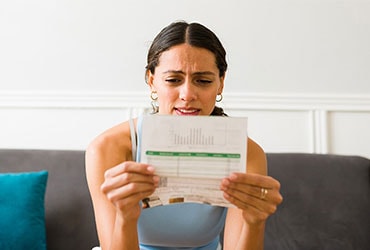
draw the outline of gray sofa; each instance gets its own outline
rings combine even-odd
[[[281,182],[281,192],[284,198],[283,202],[279,207],[277,212],[268,219],[266,230],[265,249],[274,250],[365,250],[370,248],[370,160],[361,157],[351,156],[308,154],[268,154],[269,174]]]
[[[92,206],[88,190],[85,176],[84,157],[84,152],[80,151],[62,151],[26,150],[0,150],[0,172],[20,172],[46,170],[49,172],[45,198],[45,213],[47,245],[47,249],[54,250],[88,250],[98,245],[97,237]]]
[[[281,190],[284,200],[275,214],[268,219],[267,224],[265,242],[265,250],[283,250],[296,249],[300,250],[329,249],[338,250],[367,249],[370,245],[370,161],[365,158],[350,156],[303,154],[268,154],[269,174],[281,181]],[[86,183],[84,165],[84,151],[25,150],[10,150],[2,149],[0,153],[0,172],[18,172],[44,170],[49,170],[49,177],[47,185],[45,203],[47,243],[48,249],[90,249],[98,244],[91,202]]]

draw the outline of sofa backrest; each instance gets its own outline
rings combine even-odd
[[[368,249],[370,245],[370,160],[361,157],[349,156],[310,154],[267,154],[269,174],[281,182],[281,192],[285,201],[278,207],[277,212],[268,219],[266,228],[265,245],[265,250],[285,250],[289,249],[310,250],[333,249],[337,250]]]
[[[0,150],[0,172],[19,172],[47,170],[49,173],[45,197],[45,210],[47,241],[47,248],[52,250],[79,249],[90,249],[98,244],[92,205],[85,176],[84,151],[78,151],[38,150]]]
[[[361,157],[351,156],[304,154],[281,153],[276,154],[267,154],[269,174],[281,181],[281,190],[284,200],[275,214],[270,217],[267,222],[265,240],[265,250],[285,250],[289,249],[310,250],[334,249],[338,250],[367,249],[370,243],[370,160]],[[45,200],[47,237],[48,250],[76,249],[90,249],[98,244],[92,205],[86,182],[83,151],[31,150],[0,150],[0,172],[17,172],[47,170],[49,174]]]

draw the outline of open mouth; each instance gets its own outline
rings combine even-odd
[[[176,114],[181,115],[199,115],[200,111],[199,109],[191,109],[179,108],[175,108]]]

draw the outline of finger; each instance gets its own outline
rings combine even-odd
[[[224,179],[221,183],[221,190],[227,192],[231,194],[234,190],[235,193],[239,191],[241,195],[248,195],[258,199],[267,201],[273,204],[279,204],[281,203],[283,199],[278,189],[269,189],[245,184],[237,183],[232,183],[227,180],[229,179]]]
[[[255,197],[258,198],[261,196],[261,187],[251,185],[242,183],[234,182],[230,182],[229,179],[226,178],[222,180],[220,188],[221,190],[225,191],[229,189],[233,189],[240,190],[245,193]]]
[[[154,174],[154,170],[155,170],[153,166],[146,164],[133,162],[131,161],[127,161],[109,169],[105,172],[105,178],[113,177],[121,174],[127,172],[131,172],[145,174],[151,175],[149,174]]]
[[[159,177],[155,175],[147,175],[129,172],[128,173],[126,172],[114,177],[107,178],[103,183],[101,186],[101,190],[106,193],[107,192],[111,190],[119,188],[119,187],[127,185],[131,183],[145,183],[157,186],[159,182]]]
[[[114,204],[119,207],[120,210],[129,209],[135,205],[136,205],[145,198],[150,196],[153,192],[154,191],[147,191],[149,192],[145,192],[137,193],[133,194],[125,199],[121,199],[116,201]]]
[[[272,214],[260,209],[257,207],[241,202],[238,201],[231,197],[226,194],[225,193],[225,198],[228,197],[229,197],[231,203],[235,205],[237,208],[242,210],[244,219],[246,220],[248,224],[252,224],[264,221]]]
[[[233,204],[239,208],[243,210],[247,209],[251,207],[252,207],[259,211],[267,214],[271,214],[275,212],[277,207],[275,203],[272,203],[266,200],[263,200],[239,191],[237,190],[228,190],[224,192],[224,197]]]
[[[125,185],[115,189],[113,189],[106,193],[107,198],[112,202],[116,202],[119,200],[129,199],[133,197],[138,196],[142,198],[146,198],[145,193],[150,193],[154,192],[155,188],[155,184],[141,183],[132,183]]]
[[[252,186],[261,187],[268,189],[275,189],[279,190],[280,188],[280,183],[275,179],[269,176],[251,173],[240,173],[236,172],[231,174],[228,178],[230,182],[235,183],[242,183],[247,184]]]

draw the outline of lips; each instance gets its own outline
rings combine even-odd
[[[175,108],[176,114],[179,115],[183,115],[181,116],[188,115],[199,115],[200,110],[199,109],[189,108]]]

